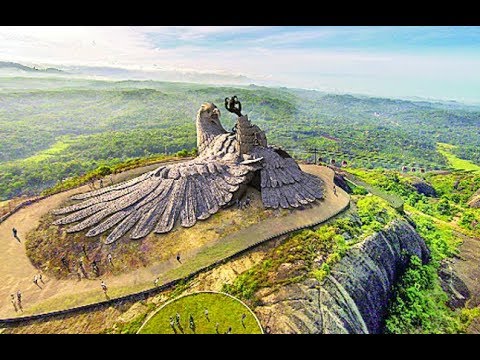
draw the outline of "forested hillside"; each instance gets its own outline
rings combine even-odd
[[[212,101],[223,110],[223,98],[236,94],[242,102],[245,114],[266,132],[270,144],[280,145],[296,156],[306,159],[314,157],[308,150],[318,148],[322,160],[345,160],[353,167],[380,167],[397,169],[404,165],[434,169],[443,169],[449,166],[447,160],[437,149],[437,142],[458,145],[450,150],[457,156],[480,164],[480,111],[459,105],[325,94],[317,91],[251,86],[231,87],[148,81],[123,81],[117,82],[59,78],[2,78],[0,89],[0,200],[23,194],[37,193],[65,178],[83,173],[103,165],[113,165],[128,159],[166,152],[174,153],[184,149],[190,150],[196,146],[195,116],[201,102]],[[234,116],[224,111],[221,119],[226,129],[231,129],[234,123]]]

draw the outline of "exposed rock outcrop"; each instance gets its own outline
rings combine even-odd
[[[417,192],[426,196],[434,197],[438,197],[435,190],[432,185],[431,185],[420,179],[417,179],[412,182],[412,186],[416,189]]]
[[[352,189],[349,186],[347,182],[343,176],[337,173],[335,173],[334,178],[334,184],[339,187],[346,192],[350,194],[352,193]]]
[[[442,261],[439,273],[442,288],[448,296],[447,305],[453,309],[458,308],[464,307],[467,301],[471,297],[471,293],[467,286],[458,275],[455,270],[451,263],[451,259],[446,259]]]
[[[473,208],[480,208],[480,189],[478,189],[472,196],[468,202],[468,206],[472,207]]]
[[[302,282],[286,286],[275,292],[262,298],[262,304],[255,309],[265,328],[273,333],[381,333],[386,311],[393,286],[405,269],[410,255],[416,255],[425,262],[429,260],[429,251],[423,240],[406,221],[396,220],[383,230],[369,237],[364,241],[351,247],[341,261],[334,266],[330,275],[321,283],[312,277]]]

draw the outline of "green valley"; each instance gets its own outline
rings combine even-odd
[[[325,161],[332,159],[345,160],[353,167],[399,169],[403,166],[431,169],[446,169],[451,165],[436,142],[449,143],[457,147],[451,148],[453,155],[464,158],[474,164],[480,164],[480,138],[478,134],[480,111],[441,103],[409,101],[346,95],[333,95],[315,91],[285,88],[272,88],[256,86],[220,86],[152,81],[110,81],[77,79],[12,77],[2,79],[0,95],[0,199],[5,200],[14,196],[36,194],[66,178],[78,175],[102,166],[111,166],[130,159],[161,154],[173,154],[184,149],[191,151],[196,145],[194,118],[199,105],[205,101],[212,101],[220,106],[225,96],[238,95],[250,119],[267,132],[270,143],[280,145],[299,159],[313,161],[312,149],[317,147],[319,158]],[[224,110],[222,121],[229,130],[233,126],[234,118]]]

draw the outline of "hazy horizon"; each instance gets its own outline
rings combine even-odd
[[[116,67],[149,74],[186,73],[223,78],[235,77],[261,85],[294,87],[338,93],[362,94],[371,96],[447,100],[480,104],[480,27],[238,27],[9,27],[0,27],[0,60],[65,68],[84,66],[95,67]]]

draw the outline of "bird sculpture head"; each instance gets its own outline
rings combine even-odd
[[[203,103],[198,111],[197,116],[197,122],[199,122],[203,125],[209,125],[214,124],[218,127],[223,128],[221,124],[219,119],[220,117],[220,111],[215,104],[207,102]]]
[[[210,142],[215,136],[226,133],[227,131],[223,127],[220,121],[220,111],[215,104],[207,102],[202,105],[198,111],[197,116],[196,124],[197,130],[197,146],[200,152],[204,146]]]

